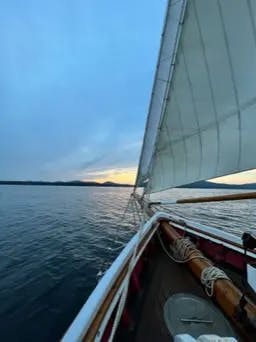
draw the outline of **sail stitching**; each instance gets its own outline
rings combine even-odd
[[[174,88],[173,91],[173,98],[176,104],[178,113],[180,115],[178,115],[180,123],[181,129],[182,138],[184,151],[185,159],[185,173],[187,179],[188,173],[188,151],[186,143],[186,139],[183,137],[185,136],[184,131],[184,127],[182,119],[181,111],[179,105]]]
[[[202,167],[202,141],[201,128],[200,126],[198,113],[195,101],[195,99],[192,82],[189,74],[188,67],[185,55],[183,48],[182,41],[180,44],[180,48],[181,54],[183,57],[185,67],[185,71],[187,78],[192,99],[192,106],[196,121],[197,125],[197,133],[199,133],[198,135],[200,147],[200,152],[199,173],[198,177],[200,178]]]
[[[251,2],[251,0],[247,0],[247,4],[249,12],[250,22],[251,20],[252,29],[254,38],[255,46],[256,44],[256,25],[255,20],[253,16],[253,10]]]
[[[224,39],[229,65],[230,72],[231,74],[231,78],[234,94],[235,101],[237,109],[238,127],[239,131],[238,144],[238,152],[237,169],[239,169],[241,158],[241,147],[242,143],[241,141],[242,137],[241,130],[241,113],[239,105],[238,91],[236,85],[234,72],[234,68],[233,66],[231,53],[226,29],[224,21],[223,11],[222,10],[220,0],[218,0],[218,8],[220,16],[221,23]]]
[[[169,149],[172,156],[173,166],[173,178],[175,181],[176,177],[176,164],[175,157],[172,146],[173,145],[169,144]],[[169,141],[170,141],[170,134],[169,129],[166,123],[165,122],[165,127],[167,136]]]
[[[214,123],[210,123],[200,128],[200,131],[196,129],[193,133],[184,135],[184,139],[186,140],[194,136],[198,135],[199,132],[204,132],[210,129],[216,125],[215,122]],[[239,106],[239,110],[242,111],[244,111],[244,116],[248,115],[247,114],[246,109],[247,109],[255,105],[256,103],[256,97],[255,97],[250,100],[245,102],[241,105]],[[224,114],[220,115],[219,120],[219,124],[224,121],[228,119],[233,116],[236,116],[237,114],[237,109],[235,109]],[[181,141],[180,137],[176,139],[172,139],[171,142],[172,143],[177,143]],[[165,147],[164,145],[161,149],[162,151],[162,148],[166,148]]]
[[[217,156],[215,174],[219,173],[218,172],[220,157],[220,129],[218,120],[218,116],[216,103],[214,93],[212,81],[210,73],[210,70],[206,52],[205,41],[204,43],[203,35],[201,27],[197,9],[196,2],[193,2],[193,7],[195,15],[197,27],[199,32],[200,42],[201,43],[205,66],[208,79],[209,86],[210,92],[213,108],[215,118],[215,122],[217,133]]]

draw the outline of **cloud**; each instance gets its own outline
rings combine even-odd
[[[28,0],[24,4],[17,0],[0,2],[0,20],[1,42],[0,67],[0,94],[0,179],[26,179],[65,180],[86,177],[86,173],[104,170],[113,170],[137,167],[140,146],[143,134],[157,56],[165,6],[165,0],[150,3],[146,0],[125,2],[113,0],[101,3],[93,0],[72,2],[64,0],[37,2]]]
[[[92,168],[96,166],[103,161],[104,161],[105,157],[104,155],[100,155],[100,156],[95,157],[89,160],[82,162],[80,166],[81,169],[84,170]]]

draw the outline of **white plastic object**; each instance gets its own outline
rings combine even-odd
[[[198,337],[197,342],[237,342],[237,340],[233,337],[221,337],[217,335],[212,335],[213,334],[209,335],[202,335]]]
[[[256,292],[256,267],[252,265],[248,264],[247,265],[247,280],[252,289]]]
[[[194,339],[191,335],[187,334],[179,334],[174,337],[174,342],[196,342],[195,337]]]

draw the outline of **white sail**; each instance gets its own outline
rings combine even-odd
[[[256,167],[256,156],[254,152],[256,145],[256,0],[173,0],[169,3],[153,90],[137,179],[137,186],[144,186],[147,182],[147,192],[154,192],[180,185],[246,170]]]

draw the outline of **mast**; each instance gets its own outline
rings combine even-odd
[[[182,24],[187,0],[168,0],[166,10],[163,28],[161,36],[160,46],[156,68],[148,113],[145,130],[137,175],[135,185],[136,187],[143,186],[147,183],[147,174],[145,174],[146,169],[150,167],[151,161],[153,156],[158,128],[160,125],[167,99],[167,94],[170,86],[171,78],[175,63],[176,53],[181,28],[180,25]]]

